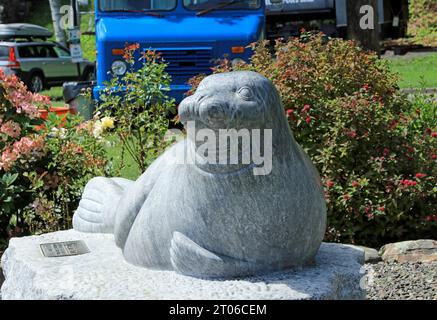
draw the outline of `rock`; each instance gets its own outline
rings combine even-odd
[[[381,257],[376,249],[363,246],[357,246],[363,249],[365,254],[365,263],[375,263],[381,261]]]
[[[200,279],[182,275],[171,271],[155,271],[134,266],[125,262],[121,251],[115,244],[113,235],[95,234],[87,234],[70,230],[37,236],[11,239],[8,249],[2,259],[6,280],[1,289],[2,299],[71,299],[75,300],[90,299],[154,300],[169,299],[197,299],[201,300],[220,299],[240,300],[265,299],[364,299],[365,293],[360,287],[360,281],[364,275],[361,270],[365,255],[361,249],[348,245],[323,243],[313,266],[264,275],[225,281]],[[39,244],[50,242],[84,240],[92,253],[78,256],[55,258],[47,258],[42,255]]]
[[[172,270],[186,275],[211,278],[232,278],[249,274],[278,271],[312,262],[322,242],[326,228],[326,206],[322,184],[316,168],[292,135],[278,91],[271,82],[260,74],[245,71],[212,75],[202,81],[194,95],[185,99],[179,106],[180,120],[187,126],[188,139],[175,145],[154,162],[136,182],[99,177],[90,181],[86,187],[78,209],[73,218],[74,229],[83,232],[100,233],[105,232],[114,234],[117,245],[123,249],[124,259],[135,265],[158,270]]]
[[[411,262],[433,262],[437,261],[437,241],[433,240],[416,240],[414,241],[406,241],[384,245],[380,250],[380,255],[384,261]]]

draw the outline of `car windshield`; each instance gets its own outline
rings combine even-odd
[[[107,12],[111,11],[130,12],[153,11],[169,11],[174,10],[177,4],[177,0],[99,0],[99,7],[100,11]]]
[[[206,10],[215,8],[215,7],[223,9],[259,9],[261,5],[261,0],[233,0],[235,1],[229,0],[183,0],[184,6],[191,10]]]

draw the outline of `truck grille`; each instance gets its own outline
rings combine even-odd
[[[177,48],[171,47],[173,48],[155,48],[156,52],[161,54],[164,60],[168,65],[166,71],[171,75],[173,84],[186,84],[189,79],[199,74],[210,74],[212,65],[212,47],[193,47]]]

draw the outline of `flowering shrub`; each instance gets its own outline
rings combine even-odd
[[[102,143],[95,139],[91,128],[86,125],[79,126],[79,118],[70,114],[65,120],[51,113],[44,124],[39,118],[39,109],[49,109],[50,100],[46,97],[28,92],[24,84],[14,76],[6,76],[0,69],[0,235],[0,241],[6,241],[10,236],[51,231],[69,227],[73,211],[77,206],[84,184],[93,176],[103,173],[106,163]]]
[[[167,97],[165,93],[169,88],[172,79],[165,71],[166,65],[157,52],[149,51],[139,53],[139,44],[126,45],[124,58],[128,66],[127,72],[122,76],[114,75],[111,81],[105,85],[105,88],[100,97],[101,101],[99,114],[105,116],[98,123],[107,128],[114,128],[116,134],[120,140],[122,147],[121,157],[123,160],[126,151],[134,160],[143,173],[167,146],[163,143],[169,124],[169,116],[175,110],[174,100]]]
[[[241,64],[234,68],[225,60],[213,70],[217,73],[233,70],[254,70],[268,77],[280,91],[289,123],[297,141],[303,146],[321,173],[328,205],[328,230],[325,240],[377,245],[402,239],[437,236],[436,175],[435,169],[436,155],[436,101],[418,96],[412,101],[398,93],[395,76],[390,73],[388,67],[373,54],[360,49],[352,42],[339,39],[327,40],[323,35],[306,35],[304,42],[294,38],[287,42],[277,42],[274,57],[264,43],[254,45],[255,54],[250,64]],[[195,88],[203,76],[198,76],[191,81]]]

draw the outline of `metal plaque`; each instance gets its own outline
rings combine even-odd
[[[62,242],[56,243],[52,243],[40,244],[40,247],[44,256],[47,257],[60,257],[71,256],[82,255],[90,252],[85,242],[81,240],[79,241]]]

